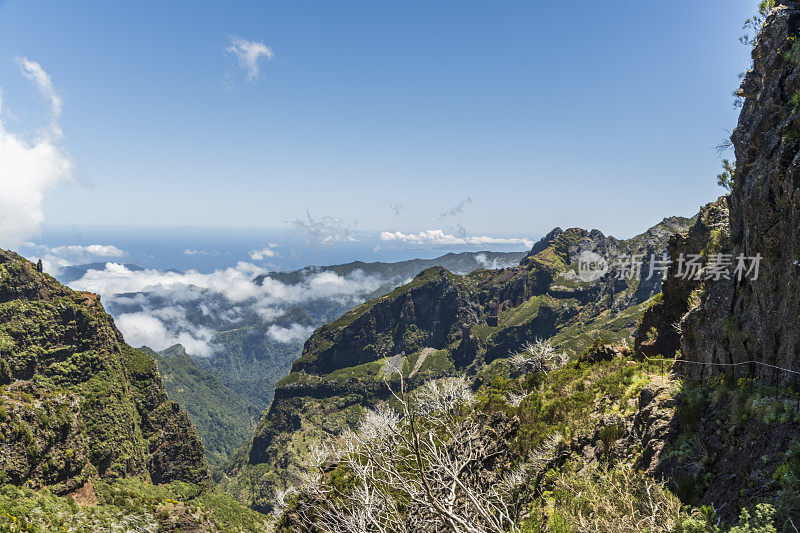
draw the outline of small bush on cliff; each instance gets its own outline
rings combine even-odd
[[[796,65],[800,62],[800,40],[798,40],[796,35],[792,35],[787,38],[789,48],[784,54],[784,59]]]
[[[733,191],[736,168],[735,167],[735,162],[731,163],[727,158],[722,161],[722,172],[717,175],[717,184],[725,189],[729,192]]]
[[[519,371],[539,373],[547,374],[552,371],[563,367],[568,361],[567,355],[557,352],[552,343],[549,339],[543,340],[538,338],[533,342],[529,342],[525,344],[522,351],[514,354],[510,357],[509,361],[514,368]]]
[[[608,455],[613,447],[614,443],[625,435],[625,427],[621,424],[615,424],[611,425],[605,426],[600,429],[599,434],[603,449],[604,454]]]
[[[754,513],[752,516],[746,509],[742,510],[738,524],[729,530],[729,533],[778,533],[772,522],[773,517],[775,510],[771,505],[762,503],[756,506]]]
[[[777,512],[778,522],[789,522],[788,518],[800,515],[800,442],[796,441],[786,450],[784,461],[776,470],[773,475],[773,479],[782,486],[782,490],[778,493],[775,504]]]
[[[752,17],[746,20],[743,26],[743,30],[746,32],[740,38],[740,42],[746,45],[754,46],[757,40],[759,34],[764,25],[766,19],[770,12],[775,6],[775,0],[761,0],[759,4],[757,13]]]

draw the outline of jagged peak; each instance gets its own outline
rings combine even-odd
[[[536,243],[534,245],[525,257],[530,257],[535,255],[545,249],[560,235],[564,232],[561,227],[555,227],[543,237]]]
[[[439,266],[432,266],[418,273],[415,277],[415,279],[424,278],[430,278],[438,275],[441,277],[445,277],[448,275],[453,275],[450,271],[443,267]]]

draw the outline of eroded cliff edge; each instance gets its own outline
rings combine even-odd
[[[72,291],[40,271],[36,266],[13,252],[0,250],[0,439],[0,472],[4,482],[37,489],[46,487],[57,494],[73,492],[94,477],[113,479],[134,476],[156,483],[179,481],[208,484],[209,476],[199,435],[177,403],[168,400],[154,360],[150,356],[127,345],[95,294]]]

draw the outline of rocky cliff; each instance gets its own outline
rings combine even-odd
[[[0,473],[4,482],[34,488],[46,487],[60,495],[80,488],[92,477],[108,479],[136,476],[159,484],[177,480],[203,484],[208,482],[208,471],[197,432],[177,404],[168,400],[154,358],[125,344],[111,317],[105,313],[97,295],[72,291],[41,271],[36,266],[13,252],[0,250],[0,430]]]
[[[646,320],[645,329],[657,327],[659,345],[653,351],[672,355],[679,339],[664,326],[670,322],[682,334],[679,341],[684,359],[704,363],[740,363],[752,360],[800,371],[800,239],[800,95],[800,4],[786,1],[779,4],[769,15],[753,50],[753,65],[744,78],[738,93],[743,99],[743,106],[737,126],[731,138],[737,156],[731,193],[728,198],[706,208],[707,217],[682,241],[673,243],[672,254],[680,251],[702,253],[707,260],[715,256],[732,261],[734,269],[739,257],[760,259],[747,261],[747,270],[757,262],[759,270],[708,280],[708,263],[700,282],[665,285],[662,326]],[[767,384],[788,384],[796,382],[794,375],[765,365],[755,365],[747,370]],[[694,375],[709,371],[705,365],[685,365],[684,372]],[[729,222],[723,221],[728,207]]]
[[[670,263],[667,277],[662,283],[662,292],[645,312],[639,327],[635,345],[636,351],[650,357],[660,356],[674,357],[681,348],[682,336],[682,319],[692,307],[701,301],[703,281],[690,276],[679,275],[679,263],[692,256],[708,259],[709,253],[715,252],[725,242],[729,242],[729,196],[722,196],[715,202],[702,207],[696,221],[687,232],[674,234],[668,241],[668,251]]]

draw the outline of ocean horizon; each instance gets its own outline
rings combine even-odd
[[[306,267],[340,264],[356,261],[371,262],[395,262],[414,259],[432,259],[448,253],[475,252],[483,251],[510,252],[526,251],[541,235],[501,235],[497,240],[507,239],[527,242],[454,243],[442,242],[386,242],[381,240],[379,232],[354,232],[345,239],[329,242],[316,242],[308,236],[285,229],[180,227],[76,226],[47,225],[43,227],[41,235],[20,247],[19,252],[27,258],[50,257],[50,269],[58,268],[54,261],[61,261],[61,266],[105,262],[133,264],[143,268],[162,270],[195,270],[204,274],[234,266],[239,262],[248,262],[270,271],[291,271]],[[103,255],[105,248],[97,248],[94,253],[87,253],[87,248],[95,245],[112,248],[111,254]]]

